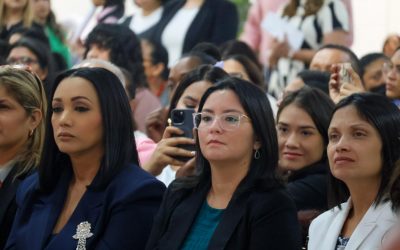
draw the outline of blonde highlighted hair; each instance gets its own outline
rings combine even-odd
[[[0,66],[0,86],[4,87],[9,95],[11,95],[25,110],[27,115],[31,115],[36,110],[40,110],[42,114],[42,118],[35,130],[29,132],[29,136],[26,141],[25,145],[14,159],[16,160],[16,164],[19,168],[16,177],[30,172],[34,167],[38,166],[40,159],[40,155],[43,147],[45,130],[45,117],[47,109],[47,103],[44,89],[42,83],[38,77],[25,69],[13,66]]]
[[[28,28],[32,26],[33,20],[34,19],[31,0],[26,0],[27,2],[23,10],[23,14],[22,19],[23,27],[27,27]],[[0,3],[0,31],[7,25],[6,22],[5,18],[6,18],[7,7],[5,5],[5,0],[1,0]]]

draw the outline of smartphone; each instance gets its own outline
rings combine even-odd
[[[351,69],[351,63],[340,63],[339,76],[339,84],[342,85],[344,83],[352,83],[351,75],[350,74],[349,69]]]
[[[193,130],[194,126],[193,121],[193,117],[194,109],[175,109],[171,111],[171,125],[180,129],[183,130],[184,134],[178,135],[174,135],[177,137],[182,137],[193,138]],[[176,146],[179,147],[189,151],[195,151],[195,145],[191,144],[181,144]],[[190,157],[177,157],[175,158],[181,161],[186,161],[190,160]]]

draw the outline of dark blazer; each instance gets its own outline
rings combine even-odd
[[[201,42],[210,42],[219,45],[224,42],[230,40],[235,39],[238,31],[239,19],[236,6],[232,2],[225,0],[205,0],[199,11],[192,22],[185,37],[182,54],[188,52],[197,44]],[[178,11],[183,7],[187,0],[173,0],[165,4],[163,14],[159,23],[147,31],[141,34],[141,38],[146,38],[161,43],[162,34],[165,28]]]
[[[21,182],[25,177],[26,175],[15,178],[18,168],[17,166],[14,166],[8,175],[0,189],[0,249],[4,248],[17,210],[17,206],[16,204],[15,197],[17,189]]]
[[[294,204],[285,190],[278,188],[267,190],[259,190],[256,188],[252,188],[240,194],[234,196],[223,213],[220,221],[210,241],[208,249],[231,249],[295,250],[299,250],[301,240],[298,221]],[[210,188],[210,184],[206,185],[200,185],[196,188],[188,190],[181,189],[177,191],[172,190],[174,183],[169,186],[164,198],[160,210],[156,216],[151,235],[148,243],[146,249],[164,249],[171,250],[180,249],[190,231],[192,225],[196,218],[198,212],[205,200],[208,192]]]
[[[51,235],[63,206],[72,174],[70,168],[60,179],[55,189],[50,194],[45,194],[39,191],[38,175],[34,174],[22,183],[17,193],[18,211],[5,249],[28,249],[32,250],[47,249],[67,250],[76,249],[78,240],[74,239],[78,224],[85,221],[90,223],[93,236],[87,239],[86,249],[144,249],[149,235],[153,218],[159,207],[165,187],[163,184],[137,166],[129,165],[116,176],[112,180],[105,189],[97,191],[88,188],[64,228],[56,235]]]
[[[313,209],[321,211],[324,211],[328,209],[327,195],[328,169],[329,169],[327,161],[323,161],[304,168],[298,171],[292,172],[292,173],[288,180],[287,188],[292,197],[296,204],[297,210],[306,210]]]

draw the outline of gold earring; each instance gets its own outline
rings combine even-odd
[[[33,129],[29,131],[28,136],[28,137],[32,137],[33,133],[34,133],[34,129]]]

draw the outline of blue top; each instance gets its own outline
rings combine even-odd
[[[193,225],[182,246],[182,250],[206,250],[213,234],[220,221],[224,209],[217,209],[213,208],[208,205],[207,201],[205,201],[202,206]]]

